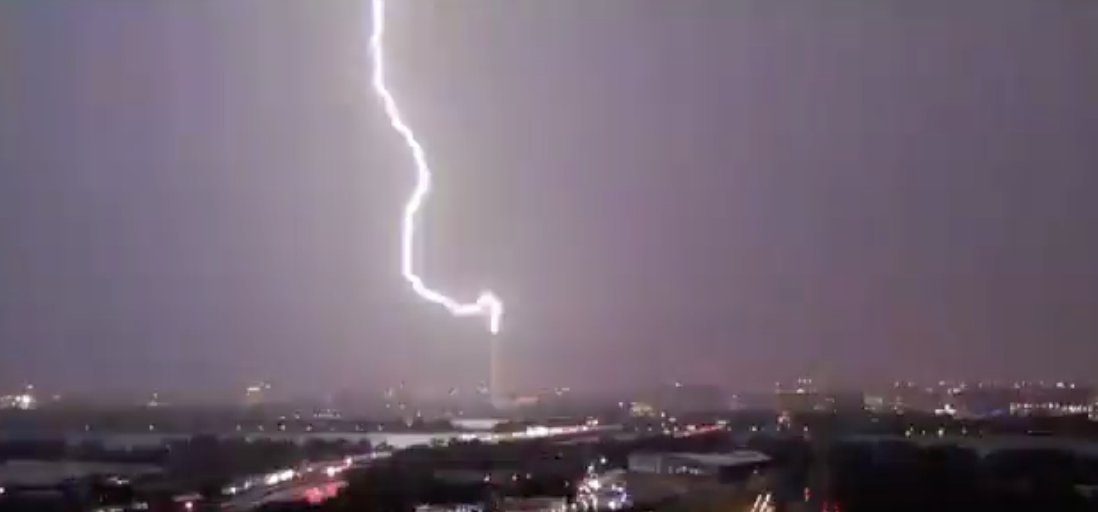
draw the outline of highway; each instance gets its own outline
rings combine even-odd
[[[305,463],[296,468],[289,468],[261,475],[254,475],[226,488],[224,493],[231,497],[221,505],[222,510],[233,512],[249,511],[269,503],[297,501],[321,502],[334,496],[347,484],[344,475],[348,470],[366,466],[378,459],[390,456],[392,452],[374,452],[337,460]],[[488,443],[512,442],[526,439],[560,437],[610,432],[621,427],[581,425],[568,427],[531,427],[521,432],[470,434],[462,440],[476,439]]]
[[[330,478],[325,476],[304,478],[258,492],[242,494],[223,504],[221,508],[226,511],[244,511],[253,510],[265,504],[285,502],[302,501],[313,503],[319,503],[335,496],[348,483],[341,477]]]
[[[244,511],[254,509],[268,503],[295,501],[321,502],[334,496],[347,484],[344,475],[348,470],[365,466],[376,460],[387,457],[389,453],[377,452],[338,460],[306,463],[295,469],[288,469],[254,477],[243,481],[240,485],[227,487],[224,493],[232,497],[222,504],[222,509],[229,511]]]

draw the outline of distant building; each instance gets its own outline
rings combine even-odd
[[[830,392],[822,394],[822,407],[827,412],[842,414],[846,414],[861,413],[866,411],[868,407],[864,392],[844,391],[842,392]]]
[[[658,415],[658,411],[650,404],[642,402],[632,402],[629,406],[630,416],[636,418],[641,418],[654,417]]]
[[[28,384],[22,393],[13,395],[0,396],[0,409],[32,410],[37,408],[38,402],[34,395],[34,387]]]
[[[952,391],[936,387],[929,387],[910,382],[900,382],[894,383],[890,396],[885,397],[885,406],[893,412],[903,412],[907,411],[918,412],[933,412],[943,407],[947,402],[946,395]]]
[[[774,397],[771,393],[763,392],[743,392],[734,394],[730,398],[729,405],[732,410],[755,410],[764,409],[766,410],[773,409],[775,405]]]
[[[167,405],[157,392],[152,392],[149,397],[145,404],[146,407],[151,408],[165,407]]]
[[[779,391],[776,396],[776,409],[781,413],[805,413],[819,411],[824,408],[823,397],[814,392]]]
[[[1093,391],[1089,388],[1071,383],[1060,382],[1050,385],[1026,385],[1022,384],[1015,386],[1019,391],[1015,401],[1009,404],[1010,414],[1027,416],[1036,415],[1048,415],[1052,416],[1082,414],[1087,414],[1091,412],[1094,401]]]
[[[865,398],[865,405],[867,410],[874,413],[882,413],[891,412],[891,408],[886,399],[880,395],[867,395]]]
[[[782,414],[790,414],[820,411],[826,409],[824,398],[816,389],[812,379],[802,378],[791,384],[778,384],[775,393],[775,409]]]
[[[522,396],[514,395],[506,397],[499,397],[494,401],[493,406],[498,410],[510,410],[536,407],[540,402],[540,397],[533,395]]]
[[[28,410],[36,408],[37,404],[33,396],[25,394],[20,395],[14,395],[0,396],[0,409],[9,409]]]
[[[504,498],[500,504],[499,509],[502,512],[518,511],[531,512],[564,512],[568,510],[568,506],[567,502],[564,498],[546,497],[536,497],[534,498]]]
[[[654,391],[650,397],[644,401],[654,408],[671,413],[706,412],[726,410],[730,408],[722,389],[716,386],[708,385],[686,384],[678,381],[668,386],[664,386]]]
[[[951,408],[955,410],[957,415],[964,416],[978,417],[1004,415],[1011,414],[1011,405],[1023,402],[1021,390],[1013,387],[985,384],[978,384],[970,386],[964,386],[952,391],[949,399]]]
[[[251,407],[261,405],[268,402],[270,399],[271,384],[264,382],[253,385],[246,388],[244,400],[245,405]]]
[[[474,431],[489,432],[498,425],[505,421],[497,418],[455,418],[450,420],[455,427],[463,430]]]

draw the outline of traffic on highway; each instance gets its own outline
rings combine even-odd
[[[296,467],[282,469],[241,479],[223,488],[222,493],[225,498],[220,507],[224,511],[243,511],[252,510],[268,503],[303,501],[318,503],[334,497],[347,484],[344,475],[350,470],[367,466],[377,460],[391,456],[394,451],[376,451],[336,460],[306,462]],[[470,433],[459,436],[453,441],[466,441],[477,440],[487,443],[494,443],[533,439],[592,434],[614,430],[615,426],[583,425],[554,427],[532,426],[520,431],[503,433]],[[195,510],[202,497],[197,495],[183,495],[175,499],[187,510]]]

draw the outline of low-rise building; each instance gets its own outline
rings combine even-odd
[[[639,453],[631,454],[628,459],[628,467],[631,472],[671,475],[689,475],[713,479],[727,483],[747,483],[754,478],[761,476],[765,469],[769,468],[772,459],[764,454],[752,451],[735,451],[737,452],[715,454],[703,453]]]

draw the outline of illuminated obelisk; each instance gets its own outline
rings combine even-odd
[[[391,127],[402,139],[412,159],[412,168],[415,178],[414,184],[404,205],[401,223],[400,268],[402,276],[415,294],[429,303],[443,307],[456,317],[479,317],[486,321],[489,334],[489,371],[488,394],[490,402],[497,408],[507,402],[502,386],[499,361],[499,341],[500,325],[504,308],[503,302],[490,290],[482,290],[473,302],[463,302],[429,286],[419,273],[415,265],[418,255],[416,242],[418,221],[433,187],[433,172],[428,163],[427,151],[419,142],[410,125],[406,122],[386,79],[386,64],[384,43],[386,30],[386,0],[371,0],[369,50],[371,61],[371,83]]]
[[[490,402],[494,408],[499,409],[504,408],[506,401],[506,394],[503,388],[503,382],[500,364],[500,351],[499,340],[500,336],[497,334],[489,337],[489,369],[488,392]]]

